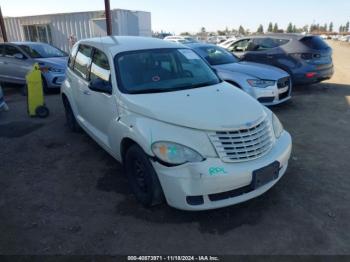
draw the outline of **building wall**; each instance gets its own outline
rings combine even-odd
[[[22,17],[5,17],[4,19],[9,41],[26,41],[23,25],[49,24],[51,30],[52,44],[63,50],[68,51],[70,47],[69,38],[73,34],[77,40],[86,38],[104,36],[106,35],[106,28],[104,11],[95,11],[91,12],[86,12],[59,14]],[[112,21],[113,35],[130,35],[151,36],[151,14],[148,12],[123,10],[119,9],[115,9],[111,11],[112,17]]]

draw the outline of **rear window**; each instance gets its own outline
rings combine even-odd
[[[321,39],[320,37],[316,36],[309,36],[301,39],[300,42],[301,42],[310,48],[318,50],[325,49],[329,48],[329,47],[326,42]]]

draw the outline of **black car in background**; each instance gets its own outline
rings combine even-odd
[[[266,34],[264,35],[255,35],[242,38],[232,43],[227,49],[244,61],[251,61],[276,66],[288,72],[291,76],[294,85],[310,84],[329,79],[332,77],[334,71],[332,57],[332,50],[322,38],[313,35],[291,34]]]

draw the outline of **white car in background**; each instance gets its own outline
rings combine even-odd
[[[208,44],[197,43],[187,44],[202,57],[214,68],[221,79],[226,81],[234,86],[243,90],[263,104],[268,106],[283,103],[291,98],[292,86],[290,75],[285,71],[279,68],[264,64],[244,61],[240,61],[236,56],[219,46]]]
[[[236,37],[232,37],[223,42],[218,44],[218,46],[222,47],[226,49],[227,48],[237,40],[237,39]]]
[[[117,160],[122,162],[125,167],[130,186],[136,197],[143,205],[150,206],[161,203],[164,196],[169,205],[183,210],[197,210],[212,209],[236,204],[259,196],[275,185],[286,172],[291,152],[292,144],[291,137],[273,113],[244,92],[219,79],[207,63],[192,50],[185,46],[157,39],[137,37],[105,37],[79,41],[72,49],[66,78],[61,89],[63,102],[69,127],[74,131],[80,126],[100,145]]]
[[[192,37],[188,36],[168,36],[163,39],[163,40],[171,42],[182,43],[182,44],[187,43],[197,42],[197,40]]]

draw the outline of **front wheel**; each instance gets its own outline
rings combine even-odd
[[[70,130],[74,132],[78,132],[81,130],[79,125],[77,122],[71,107],[67,99],[64,99],[63,102],[65,111],[66,119],[67,124]]]
[[[138,201],[147,207],[155,206],[164,202],[164,198],[162,189],[156,173],[148,157],[141,148],[137,145],[132,145],[129,149],[126,154],[125,159],[125,164],[128,180],[132,190],[136,197]]]

